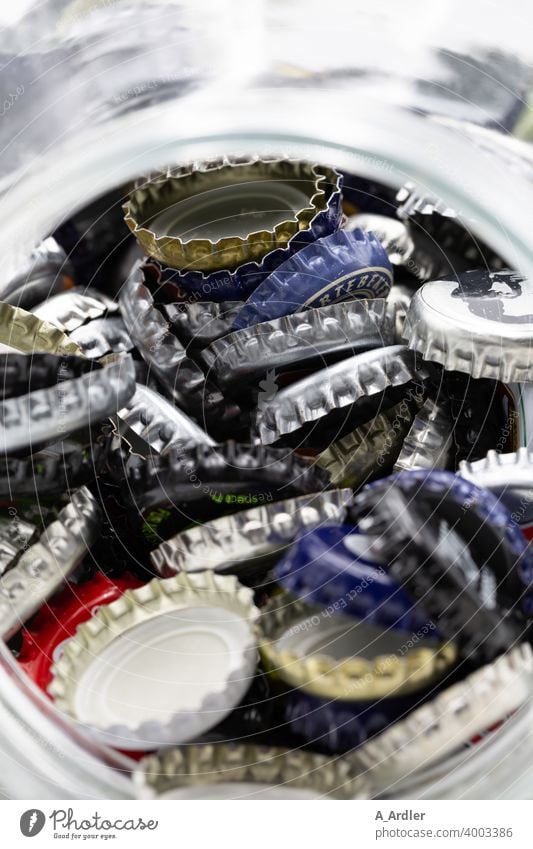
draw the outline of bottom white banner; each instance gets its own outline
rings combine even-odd
[[[45,801],[4,801],[2,809],[2,845],[8,847],[29,846],[28,841],[35,838],[34,848],[57,846],[67,841],[87,845],[127,847],[132,846],[178,846],[192,843],[193,848],[272,849],[273,845],[287,847],[290,841],[308,841],[315,849],[322,844],[326,847],[337,841],[355,849],[366,849],[371,846],[420,848],[427,847],[508,847],[512,849],[531,849],[531,803],[510,801],[382,802],[368,801],[332,802],[320,805],[315,802],[254,801],[240,802],[218,801]]]

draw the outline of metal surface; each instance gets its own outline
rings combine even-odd
[[[17,631],[63,583],[85,556],[98,535],[101,518],[100,509],[87,488],[83,487],[72,494],[71,502],[59,512],[57,519],[48,526],[37,542],[28,548],[21,556],[16,566],[0,578],[0,630],[3,638],[7,639]]]
[[[354,404],[360,399],[380,394],[390,387],[398,387],[417,379],[421,381],[429,374],[418,358],[404,346],[399,345],[376,349],[351,357],[316,373],[277,392],[272,399],[266,401],[256,416],[262,442],[269,444],[282,436],[296,431],[305,424],[327,416],[330,412]]]
[[[255,561],[281,550],[294,540],[298,533],[329,520],[342,521],[346,505],[352,494],[350,490],[344,489],[304,496],[263,506],[216,519],[183,532],[160,544],[151,554],[152,563],[156,571],[164,577],[179,572],[195,572],[205,569],[230,570],[243,575],[253,567]]]
[[[250,380],[270,369],[305,368],[309,361],[316,361],[322,366],[332,357],[338,358],[392,343],[388,328],[384,326],[385,312],[385,299],[373,299],[338,304],[312,309],[264,322],[230,333],[215,341],[201,353],[202,359],[208,368],[213,371],[217,384],[224,387],[244,379]]]

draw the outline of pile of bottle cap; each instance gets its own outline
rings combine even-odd
[[[68,721],[99,744],[122,752],[140,796],[172,798],[363,798],[385,796],[399,786],[419,787],[438,764],[454,762],[475,741],[504,732],[529,702],[533,686],[529,623],[533,613],[533,457],[527,449],[533,424],[533,286],[474,236],[475,224],[408,184],[399,191],[316,163],[254,156],[197,162],[148,175],[86,207],[46,239],[1,291],[0,630],[16,661]]]

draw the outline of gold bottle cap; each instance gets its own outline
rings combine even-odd
[[[424,689],[442,676],[454,663],[458,652],[452,643],[441,643],[428,639],[428,633],[421,636],[390,629],[384,631],[351,618],[337,614],[330,616],[327,610],[311,607],[285,593],[274,598],[263,608],[260,622],[260,653],[269,672],[290,685],[322,698],[337,698],[347,701],[368,701],[385,697],[402,696]]]
[[[338,191],[339,175],[331,169],[309,163],[284,159],[267,161],[257,158],[224,158],[183,166],[150,176],[137,184],[124,207],[126,223],[148,255],[173,268],[208,272],[234,268],[248,261],[261,261],[269,252],[286,246],[291,238],[299,232],[311,229],[316,216],[328,208],[328,200],[333,190]]]
[[[0,303],[0,343],[24,353],[42,353],[82,355],[79,346],[70,340],[64,332],[48,322],[41,319],[32,313],[6,303]]]

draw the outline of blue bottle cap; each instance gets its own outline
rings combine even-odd
[[[387,479],[384,488],[368,486],[355,498],[352,512],[358,516],[361,528],[375,536],[376,546],[388,561],[391,574],[407,586],[414,596],[421,601],[444,638],[454,642],[462,659],[490,662],[520,638],[524,624],[520,617],[509,615],[497,604],[496,593],[498,582],[490,567],[475,562],[470,548],[459,535],[456,522],[445,517],[423,489],[418,493],[412,489],[407,491],[394,479]],[[504,561],[499,568],[505,571],[507,566]]]
[[[389,575],[384,562],[379,560],[371,551],[372,538],[364,535],[349,525],[330,525],[319,528],[304,535],[285,553],[275,567],[274,574],[279,583],[289,592],[307,603],[316,603],[331,614],[342,613],[361,619],[366,622],[407,631],[423,627],[428,620],[427,615],[415,607],[411,596]]]
[[[285,697],[284,712],[284,720],[292,732],[316,750],[332,754],[345,753],[360,745],[395,722],[405,717],[408,713],[422,704],[435,688],[425,690],[401,697],[383,698],[367,702],[350,702],[337,699],[322,699],[298,689],[291,690]]]
[[[418,470],[409,472],[401,472],[368,485],[359,499],[362,503],[365,499],[365,492],[382,492],[381,501],[387,503],[387,492],[395,487],[400,489],[413,505],[423,505],[427,515],[448,522],[467,548],[473,560],[479,568],[493,574],[498,596],[505,606],[514,606],[520,599],[523,612],[530,617],[533,613],[533,554],[524,535],[509,512],[492,492],[479,487],[451,472]]]
[[[331,303],[356,298],[386,298],[391,287],[393,277],[391,264],[383,247],[374,234],[357,229],[351,232],[339,231],[323,238],[304,248],[276,269],[250,296],[234,322],[233,329],[239,329],[296,312],[302,309],[327,305]]]
[[[470,548],[473,557],[480,567],[486,565],[492,569],[499,582],[499,592],[513,600],[526,588],[533,589],[533,554],[524,535],[508,511],[493,493],[474,484],[451,472],[418,470],[398,473],[389,478],[369,484],[369,488],[388,486],[393,483],[401,488],[406,494],[425,498],[430,511],[435,510],[443,519],[454,523],[454,529]]]

